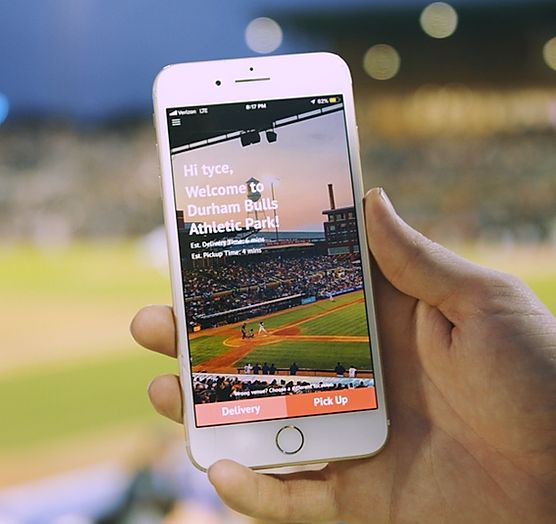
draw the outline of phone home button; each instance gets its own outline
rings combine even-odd
[[[297,453],[303,446],[304,442],[304,435],[296,426],[285,426],[279,430],[276,436],[276,445],[281,452],[288,455]]]

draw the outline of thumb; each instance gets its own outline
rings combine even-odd
[[[230,460],[219,460],[208,469],[208,478],[223,501],[234,510],[258,519],[285,522],[318,522],[335,520],[338,513],[337,501],[333,493],[333,484],[325,469],[320,471],[309,471],[289,474],[271,475],[257,473]]]
[[[370,249],[380,269],[386,278],[392,285],[405,294],[423,301],[431,306],[438,307],[448,318],[461,309],[462,302],[473,296],[474,289],[484,278],[486,270],[456,255],[447,249],[433,242],[409,226],[398,216],[385,192],[382,188],[374,188],[365,195],[365,209],[367,236]]]

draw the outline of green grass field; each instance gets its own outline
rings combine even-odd
[[[342,335],[353,336],[368,336],[368,331],[367,322],[365,314],[365,306],[363,302],[360,302],[323,316],[303,323],[299,325],[300,330],[303,335],[325,335],[338,336]],[[356,297],[362,296],[362,293],[353,294],[347,295],[352,299]]]
[[[273,363],[279,368],[289,367],[294,360],[302,368],[327,369],[333,370],[338,360],[348,367],[353,364],[356,368],[370,369],[368,344],[363,342],[347,342],[290,340],[286,338],[282,341],[260,346],[236,363],[239,368],[248,362]],[[336,311],[330,311],[334,308],[352,301],[362,296],[361,292],[340,296],[334,301],[324,301],[277,316],[277,319],[270,317],[265,325],[272,323],[278,328],[301,319],[329,311],[329,313],[314,319],[303,322],[297,326],[301,335],[332,336],[368,336],[365,314],[365,305],[360,302],[344,307]]]
[[[341,296],[333,301],[326,300],[278,313],[265,319],[265,326],[269,329],[278,329],[315,316],[315,319],[302,322],[298,327],[301,335],[360,336],[367,336],[367,330],[365,316],[365,307],[362,302],[346,305],[363,296],[361,291]],[[365,369],[370,368],[368,346],[363,343],[322,343],[303,341],[285,341],[256,348],[247,357],[235,363],[236,367],[243,366],[247,361],[274,362],[279,367],[287,367],[296,359],[301,367],[324,369],[333,369],[339,359],[342,363],[347,359]],[[230,350],[222,343],[228,336],[214,335],[207,335],[195,339],[191,342],[193,366]],[[247,324],[247,328],[258,332],[258,320]],[[327,351],[322,351],[325,344]],[[330,311],[339,307],[338,311]],[[344,346],[345,354],[341,353]],[[237,334],[240,328],[236,326]]]
[[[148,401],[146,390],[148,384],[154,375],[175,370],[176,364],[168,358],[138,350],[133,354],[87,358],[78,363],[49,365],[42,368],[10,375],[0,380],[0,411],[2,418],[0,437],[0,450],[9,450],[39,444],[68,435],[77,435],[96,431],[129,422],[143,421],[147,423],[155,422],[156,416]]]
[[[100,303],[111,301],[135,302],[149,296],[151,301],[169,300],[169,285],[166,270],[162,273],[153,268],[135,243],[128,241],[115,243],[105,242],[79,242],[64,248],[48,250],[40,250],[28,245],[21,245],[9,248],[0,247],[0,279],[3,297],[14,295],[18,297],[27,297],[32,300],[42,297],[57,298],[67,297],[77,301]]]
[[[41,251],[28,246],[18,246],[0,249],[0,281],[2,285],[2,359],[20,358],[20,366],[0,374],[0,454],[20,450],[26,453],[32,446],[60,441],[112,429],[127,421],[151,425],[158,419],[149,406],[145,390],[152,377],[160,372],[175,372],[177,365],[173,360],[147,352],[135,346],[127,334],[127,321],[143,303],[169,302],[169,286],[166,276],[147,264],[132,243],[89,243],[76,244],[59,251]],[[511,256],[503,270],[521,275],[552,311],[556,314],[556,265],[544,264],[554,268],[536,276],[534,269],[540,260],[532,254],[527,272],[511,266]],[[42,364],[36,358],[35,342],[54,349],[60,339],[68,345],[67,358],[58,357],[54,363]],[[280,360],[285,350],[296,352],[295,348],[268,345],[256,351],[274,352],[275,357],[262,353],[250,356],[286,367],[291,363]],[[269,329],[303,318],[302,310],[289,310],[265,322]],[[91,332],[67,333],[71,327],[79,324],[82,307],[93,317]],[[357,365],[357,344],[348,350],[342,343],[342,358],[334,356],[333,360],[340,360],[346,365]],[[300,325],[304,334],[313,329],[330,328],[324,317],[322,326],[317,319]],[[114,337],[115,343],[96,342],[98,334],[105,334],[110,330],[120,330],[123,335]],[[351,297],[345,296],[333,302],[323,301],[314,305],[320,312],[335,307]],[[110,325],[106,323],[108,307],[117,307],[122,319]],[[80,355],[81,347],[98,344],[100,352]],[[40,325],[42,312],[51,314],[49,325]],[[6,329],[15,334],[8,344],[5,337]],[[319,366],[317,359],[308,365]],[[327,318],[330,322],[339,312]],[[205,352],[204,342],[198,343]],[[306,364],[299,358],[299,366]]]
[[[229,337],[225,336],[211,335],[213,336],[202,336],[193,340],[190,342],[192,359],[192,366],[196,365],[206,360],[217,356],[230,349],[223,344],[224,340]]]
[[[326,300],[318,302],[304,308],[298,308],[291,310],[285,310],[285,311],[265,320],[265,325],[268,329],[272,329],[293,323],[309,316],[313,316],[329,310],[351,301],[353,300],[353,294],[339,296],[333,301]],[[248,325],[248,327],[253,327],[257,332],[258,328],[258,322]]]
[[[16,364],[0,373],[0,454],[110,429],[129,422],[151,425],[158,421],[147,399],[146,388],[153,376],[162,372],[175,372],[178,366],[174,360],[144,350],[135,345],[128,333],[128,324],[136,310],[144,304],[170,302],[168,278],[146,262],[136,244],[131,242],[105,243],[88,242],[54,250],[39,250],[26,245],[0,249],[0,280],[2,287],[1,315],[2,365],[10,359]],[[59,341],[64,341],[64,351],[58,349]]]
[[[248,362],[253,363],[274,363],[277,368],[288,368],[294,360],[300,368],[333,369],[339,360],[346,368],[353,364],[356,368],[369,369],[369,351],[367,343],[355,342],[328,342],[324,343],[309,341],[289,341],[285,341],[258,347],[245,358],[238,361],[237,366],[243,366]]]

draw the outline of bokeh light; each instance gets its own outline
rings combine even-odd
[[[245,29],[245,37],[246,43],[250,49],[258,53],[265,54],[275,51],[282,44],[283,33],[279,24],[273,19],[266,17],[260,17],[252,20]]]
[[[435,2],[428,5],[422,12],[420,18],[420,24],[424,32],[428,35],[434,38],[441,39],[451,36],[456,30],[458,23],[458,15],[454,8],[449,4],[442,2]]]
[[[0,124],[2,124],[6,119],[8,115],[9,111],[9,102],[7,97],[1,93],[0,94]]]
[[[549,68],[556,70],[556,36],[546,42],[543,48],[543,56],[545,61]]]
[[[393,78],[399,71],[401,61],[399,54],[394,47],[387,44],[378,44],[369,48],[366,52],[363,59],[363,67],[366,73],[372,78],[378,80],[387,80]]]

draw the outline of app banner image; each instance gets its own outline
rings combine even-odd
[[[358,238],[343,109],[340,95],[326,97],[270,101],[168,110],[180,251],[197,426],[204,426],[377,408]]]

